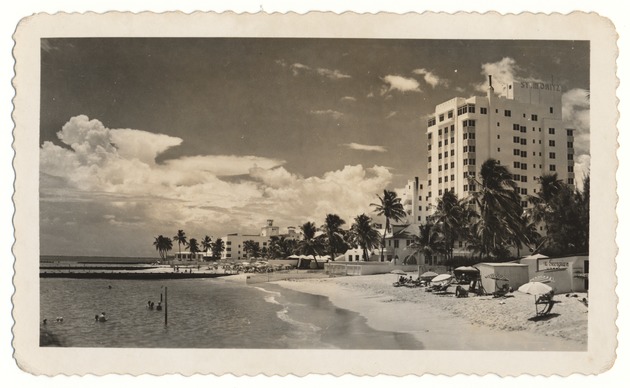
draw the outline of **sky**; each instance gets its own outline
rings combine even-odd
[[[426,120],[437,104],[457,96],[485,95],[488,75],[492,74],[496,94],[502,94],[502,86],[516,79],[552,80],[563,86],[563,117],[576,132],[576,179],[589,169],[589,42],[559,41],[515,41],[229,38],[42,39],[41,45],[40,174],[40,254],[48,255],[125,256],[155,256],[154,236],[174,236],[179,228],[199,240],[208,235],[215,239],[231,232],[257,233],[268,218],[282,228],[312,221],[321,226],[327,213],[337,213],[350,225],[357,214],[375,215],[370,205],[384,189],[399,190],[412,177],[426,175]]]

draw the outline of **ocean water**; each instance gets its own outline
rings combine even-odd
[[[423,349],[422,344],[411,335],[371,329],[359,314],[336,307],[325,297],[292,291],[270,284],[259,286],[248,286],[218,279],[146,280],[114,280],[43,278],[40,282],[40,322],[46,317],[49,323],[39,325],[47,338],[57,345],[71,347],[247,348],[304,349]],[[166,287],[168,288],[168,326],[164,321],[165,311],[147,309],[147,301],[158,302]],[[97,322],[94,316],[103,312],[108,318],[107,322]],[[63,317],[63,322],[55,322],[55,317]]]

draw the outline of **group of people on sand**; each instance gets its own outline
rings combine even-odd
[[[173,272],[179,273],[180,271],[180,270],[179,266],[175,265],[173,268]],[[192,268],[188,268],[183,270],[183,273],[192,273],[193,269]],[[198,266],[197,268],[199,271],[200,267],[200,266]]]

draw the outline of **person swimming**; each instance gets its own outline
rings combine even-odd
[[[156,309],[157,311],[161,311],[162,309],[161,302],[158,302]]]
[[[107,320],[106,315],[105,317],[105,312],[102,312],[98,317],[98,321],[101,322],[106,322]]]

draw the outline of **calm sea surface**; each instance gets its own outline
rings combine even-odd
[[[219,279],[190,279],[157,281],[42,278],[40,282],[40,321],[47,317],[48,323],[41,328],[62,346],[79,347],[150,347],[173,348],[281,348],[402,349],[422,349],[422,344],[411,335],[374,330],[367,326],[364,318],[354,312],[337,308],[325,297],[287,290],[271,284],[265,284],[263,288],[233,283]],[[157,303],[164,292],[164,287],[168,287],[168,325],[164,325],[164,311],[149,310],[146,305],[149,300]],[[108,318],[107,322],[95,322],[95,315],[103,312]],[[63,316],[63,322],[55,323],[55,317]]]

